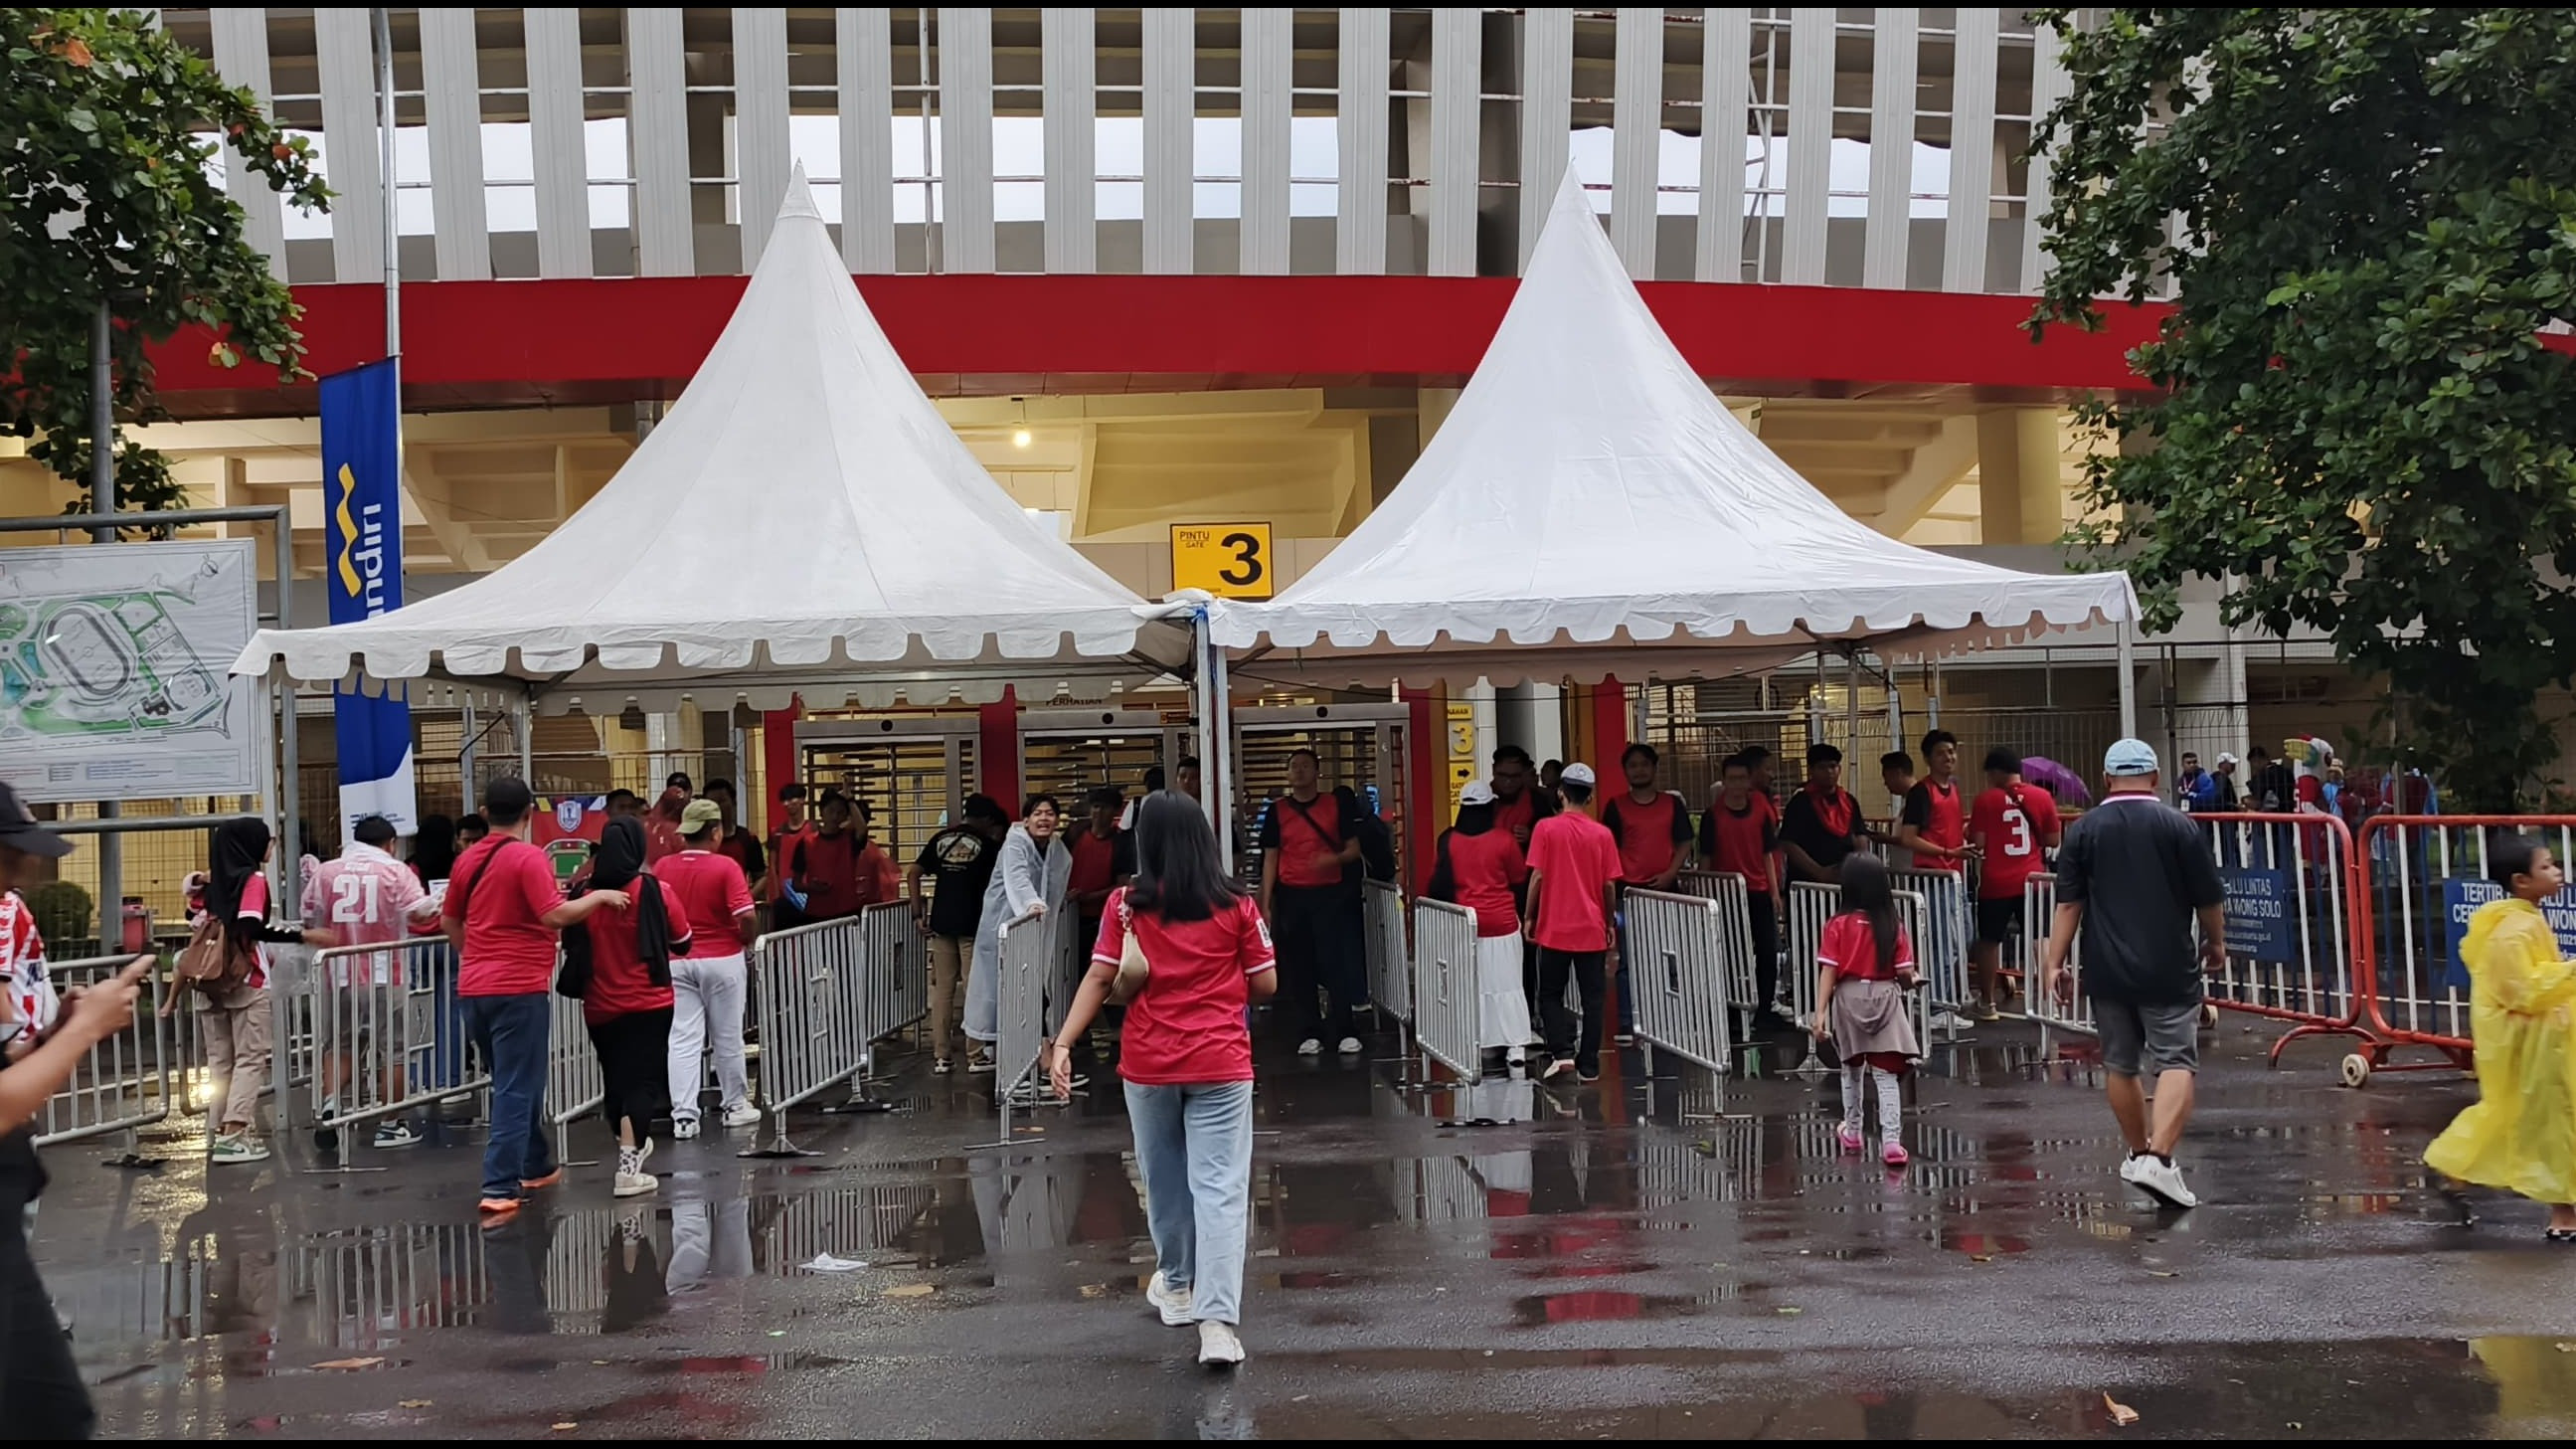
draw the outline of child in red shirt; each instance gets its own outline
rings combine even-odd
[[[1911,1020],[1908,990],[1918,983],[1913,946],[1898,921],[1884,863],[1874,855],[1856,852],[1842,863],[1841,899],[1846,909],[1827,923],[1817,949],[1817,1012],[1811,1028],[1818,1041],[1832,1043],[1842,1064],[1844,1112],[1838,1136],[1844,1152],[1863,1151],[1863,1075],[1874,1078],[1878,1096],[1882,1161],[1889,1167],[1903,1167],[1911,1159],[1900,1138],[1901,1077],[1922,1052]]]

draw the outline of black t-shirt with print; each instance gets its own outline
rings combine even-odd
[[[933,934],[955,937],[974,937],[980,922],[983,899],[998,858],[997,843],[967,826],[953,826],[936,833],[924,847],[915,864],[930,880],[932,895],[929,928]]]

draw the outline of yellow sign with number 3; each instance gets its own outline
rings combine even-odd
[[[1275,593],[1275,570],[1271,524],[1265,523],[1174,525],[1171,530],[1172,572],[1174,590],[1196,588],[1218,597],[1263,601]]]

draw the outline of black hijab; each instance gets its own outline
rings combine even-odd
[[[599,847],[592,861],[591,889],[624,891],[640,878],[648,883],[635,902],[633,917],[638,936],[638,953],[655,985],[669,984],[672,932],[657,883],[644,868],[647,848],[643,823],[632,817],[620,817],[606,822]]]
[[[246,948],[259,939],[262,922],[245,922],[240,915],[247,884],[262,871],[270,847],[271,833],[265,821],[253,818],[227,821],[212,831],[209,879],[206,894],[207,907],[237,946]]]

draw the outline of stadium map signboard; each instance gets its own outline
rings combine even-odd
[[[0,775],[28,799],[45,801],[120,800],[262,792],[256,686],[226,673],[256,625],[256,544],[243,540],[0,549]]]

